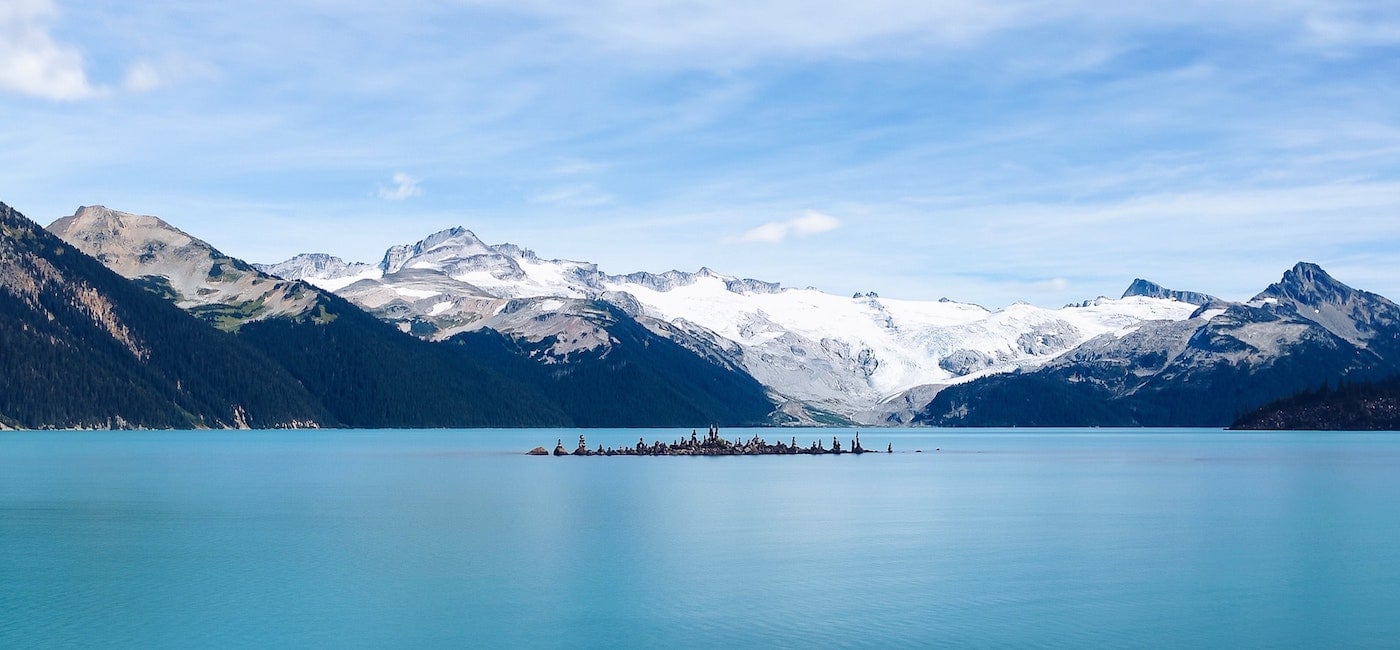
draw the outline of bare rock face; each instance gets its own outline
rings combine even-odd
[[[306,286],[272,277],[153,216],[129,214],[100,206],[84,206],[71,216],[56,220],[46,229],[125,277],[143,282],[147,287],[172,298],[177,305],[224,329],[233,330],[248,322],[272,317],[300,315],[311,309],[317,295]]]
[[[268,265],[262,264],[252,264],[254,268],[276,277],[289,280],[305,280],[320,287],[320,283],[343,281],[348,284],[370,273],[378,274],[378,268],[368,264],[353,262],[347,262],[338,257],[320,253],[311,253],[298,255],[281,263]]]
[[[1122,297],[1127,298],[1136,296],[1145,297],[1170,299],[1200,306],[1221,301],[1211,295],[1198,292],[1170,290],[1150,281],[1139,278],[1134,280]]]
[[[549,456],[549,451],[542,446],[538,446],[525,453],[528,455],[537,456]]]
[[[1273,304],[1283,308],[1290,308],[1300,316],[1316,323],[1351,343],[1387,350],[1400,349],[1400,306],[1377,294],[1352,288],[1336,280],[1315,264],[1300,262],[1287,272],[1279,282],[1272,285],[1253,299],[1250,304]]]

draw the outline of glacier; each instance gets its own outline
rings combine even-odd
[[[855,423],[892,423],[905,421],[944,387],[1003,372],[1038,367],[1099,336],[1123,337],[1145,323],[1188,320],[1201,306],[1187,300],[1204,295],[1155,289],[1117,299],[1101,298],[1053,309],[1020,302],[997,310],[949,300],[925,301],[884,298],[873,292],[846,296],[722,274],[709,269],[611,275],[589,262],[542,258],[518,244],[486,244],[467,228],[457,227],[432,234],[416,242],[389,246],[378,265],[348,262],[323,254],[303,254],[281,263],[254,266],[287,280],[302,280],[340,295],[406,331],[435,340],[486,328],[534,342],[555,337],[549,354],[561,356],[614,344],[590,303],[599,300],[613,304],[649,328],[707,358],[742,368],[767,387],[785,408],[837,414]]]

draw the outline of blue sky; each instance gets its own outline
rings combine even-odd
[[[515,241],[548,256],[594,261],[609,272],[699,268],[843,293],[874,290],[887,297],[950,298],[998,306],[1020,299],[1049,306],[1119,292],[1137,275],[1177,288],[1245,299],[1299,260],[1317,261],[1351,285],[1400,298],[1400,3],[1284,0],[1054,1],[605,0],[565,2],[485,0],[376,2],[315,0],[105,3],[64,0],[8,0],[0,5],[0,200],[45,223],[88,203],[160,216],[235,256],[267,263],[312,250],[375,262],[386,248],[453,225],[468,226],[489,242]]]

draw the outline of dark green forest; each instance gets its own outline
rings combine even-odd
[[[11,427],[223,427],[244,424],[254,427],[336,423],[313,395],[276,363],[229,335],[214,329],[79,252],[5,205],[0,203],[0,417]],[[111,327],[127,335],[130,347],[110,333]]]
[[[571,416],[576,426],[588,427],[611,426],[701,426],[712,423],[730,426],[765,424],[773,406],[763,386],[747,374],[732,372],[707,361],[669,339],[658,336],[615,307],[600,300],[594,306],[607,315],[609,333],[616,341],[611,347],[572,353],[566,363],[540,363],[530,357],[555,345],[553,336],[534,343],[508,337],[488,330],[460,334],[447,341],[462,353],[536,386]]]
[[[488,331],[464,335],[449,343],[434,343],[406,334],[337,296],[301,284],[319,295],[313,308],[300,316],[248,322],[231,334],[210,323],[175,306],[168,286],[152,279],[126,280],[4,205],[0,265],[0,425],[25,428],[134,427],[165,428],[251,426],[437,427],[680,426],[763,424],[773,407],[761,385],[750,376],[722,368],[651,332],[612,306],[599,302],[619,343],[606,354],[578,354],[563,363],[543,363],[530,355],[553,344],[552,339],[533,344]],[[112,330],[129,334],[124,342]]]
[[[1323,383],[1320,387],[1271,403],[1240,418],[1232,425],[1231,429],[1256,430],[1372,430],[1393,431],[1400,430],[1400,376],[1381,382],[1358,382],[1344,381],[1334,387],[1329,383]]]
[[[570,426],[574,421],[537,388],[459,353],[445,345],[425,341],[401,332],[333,294],[322,292],[312,311],[294,319],[281,318],[245,323],[238,337],[275,359],[308,388],[344,426],[362,428],[385,427],[514,427]]]

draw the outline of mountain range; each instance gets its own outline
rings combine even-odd
[[[705,267],[693,272],[606,274],[589,262],[544,259],[515,244],[487,245],[466,229],[456,228],[433,234],[415,243],[390,246],[378,264],[354,263],[321,254],[306,254],[258,268],[275,276],[304,281],[343,296],[403,330],[434,340],[447,340],[462,333],[489,330],[532,342],[553,336],[554,346],[536,351],[542,358],[563,359],[577,352],[612,345],[589,306],[598,300],[615,306],[649,330],[713,362],[748,373],[767,388],[780,409],[795,421],[907,422],[932,389],[1043,363],[1099,335],[1119,332],[1148,321],[1185,319],[1199,306],[1168,296],[1133,294],[1050,310],[1021,303],[997,311],[959,302],[892,300],[871,292],[848,297],[720,274]]]
[[[156,218],[91,206],[52,223],[49,230],[117,272],[274,359],[321,401],[342,427],[579,426],[656,426],[716,422],[728,424],[763,424],[773,408],[762,387],[745,374],[674,350],[676,344],[633,326],[626,351],[611,351],[612,335],[596,327],[585,330],[558,328],[524,342],[568,353],[503,361],[496,341],[477,332],[460,340],[429,341],[394,327],[328,290],[269,275]],[[572,308],[600,323],[626,330],[628,318],[607,305],[581,301]],[[528,321],[536,316],[502,306],[502,319]]]
[[[1253,299],[1243,303],[1208,301],[1186,320],[1149,322],[1123,334],[1096,337],[1037,369],[1014,372],[940,392],[917,416],[919,422],[942,426],[1221,426],[1274,400],[1343,377],[1361,381],[1400,375],[1400,307],[1380,296],[1345,286],[1314,264],[1299,263]]]
[[[377,315],[428,338],[456,336],[465,331],[493,331],[524,338],[555,330],[587,331],[588,317],[570,306],[573,301],[596,300],[616,305],[643,324],[694,351],[746,371],[768,388],[773,399],[797,419],[825,416],[865,424],[915,424],[945,426],[1223,426],[1251,409],[1321,382],[1339,378],[1376,379],[1400,373],[1400,309],[1384,297],[1347,287],[1314,264],[1300,263],[1251,300],[1236,304],[1203,292],[1174,290],[1136,278],[1116,300],[1103,297],[1051,310],[1020,302],[999,310],[947,300],[921,302],[883,298],[872,292],[846,297],[720,274],[708,269],[611,275],[586,262],[544,259],[515,244],[487,245],[466,229],[454,228],[413,243],[389,247],[379,264],[351,263],[323,255],[302,255],[263,270],[333,289]],[[533,315],[528,319],[506,316],[517,310]],[[568,348],[539,352],[566,355]]]
[[[349,262],[324,254],[301,254],[279,264],[247,264],[157,218],[91,206],[41,229],[6,207],[4,298],[26,307],[6,311],[4,365],[33,381],[22,407],[14,396],[0,399],[0,426],[694,426],[698,424],[833,424],[971,426],[1225,426],[1253,408],[1329,381],[1382,379],[1400,373],[1400,308],[1383,297],[1346,287],[1315,265],[1300,263],[1251,300],[1237,303],[1136,279],[1122,295],[1049,309],[1020,302],[997,310],[960,302],[896,300],[870,292],[845,297],[710,271],[610,274],[587,262],[543,258],[517,244],[486,244],[464,227],[445,230],[411,243],[390,245],[378,263]],[[144,405],[186,399],[161,387],[160,376],[184,389],[190,380],[135,353],[62,356],[39,347],[123,349],[133,325],[91,317],[92,313],[125,313],[126,304],[160,305],[166,319],[198,334],[171,344],[203,359],[214,346],[228,363],[259,367],[265,376],[222,370],[206,398],[218,407],[175,406],[159,417],[136,418],[143,408],[102,411],[100,396],[65,420],[41,408],[64,388],[37,389],[47,366],[68,367],[99,385],[121,381],[89,366],[104,358],[130,376],[158,375]],[[263,408],[254,383],[289,403],[284,412]],[[72,286],[34,281],[62,263]],[[96,292],[113,307],[84,311],[79,298]],[[62,320],[43,304],[77,304]]]

